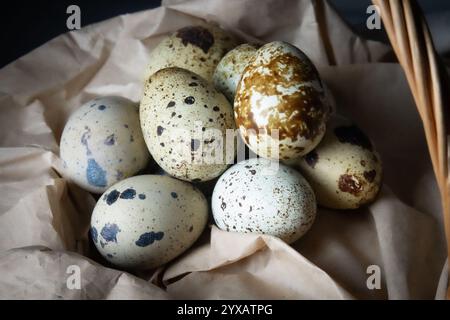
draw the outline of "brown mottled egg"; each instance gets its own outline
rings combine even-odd
[[[329,109],[322,84],[314,65],[302,51],[288,43],[275,41],[267,44],[260,48],[245,69],[237,89],[234,104],[235,120],[242,136],[249,148],[262,157],[274,159],[292,159],[304,155],[310,151],[319,143],[325,132],[327,116]]]
[[[230,102],[234,101],[235,92],[244,70],[256,52],[259,46],[251,44],[242,44],[233,49],[224,56],[217,66],[213,76],[213,80],[215,87],[227,97]]]
[[[255,158],[248,160],[242,161],[228,169],[219,179],[214,189],[212,197],[212,211],[217,226],[221,229],[229,231],[245,233],[258,233],[276,236],[289,243],[294,242],[307,232],[313,223],[316,215],[316,202],[314,193],[306,180],[296,171],[276,161],[260,158]]]
[[[165,68],[152,75],[146,83],[144,93],[140,107],[140,117],[143,134],[148,147],[155,160],[166,172],[175,177],[183,180],[197,182],[211,180],[224,172],[235,156],[234,143],[227,143],[227,129],[233,132],[235,128],[232,107],[223,94],[217,91],[213,85],[194,73],[180,68]]]
[[[315,191],[318,203],[325,207],[337,209],[350,209],[357,208],[374,200],[381,186],[382,176],[382,164],[379,156],[369,138],[356,126],[348,120],[338,116],[333,116],[328,125],[327,132],[318,147],[302,158],[295,160],[295,164],[304,175]]]
[[[120,267],[134,269],[147,269],[160,266],[175,258],[186,250],[198,239],[206,225],[208,217],[208,207],[207,200],[201,192],[190,184],[167,176],[143,175],[125,179],[109,188],[99,199],[93,211],[91,219],[91,237],[99,252],[110,262]]]
[[[212,77],[215,69],[220,60],[226,53],[237,45],[237,43],[233,36],[215,25],[209,24],[203,24],[194,26],[188,26],[178,30],[171,35],[164,38],[160,44],[151,52],[150,59],[150,63],[147,69],[146,79],[158,70],[169,67],[179,67],[193,71],[207,80],[212,82]]]

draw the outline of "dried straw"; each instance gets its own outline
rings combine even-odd
[[[446,73],[441,70],[428,27],[421,10],[415,0],[371,0],[377,6],[393,48],[404,71],[424,127],[425,134],[434,171],[441,195],[448,252],[450,258],[450,184],[448,166],[448,127],[449,100],[443,89],[449,89]],[[448,287],[446,298],[450,299],[450,287]]]

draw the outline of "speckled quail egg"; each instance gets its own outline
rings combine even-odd
[[[330,208],[339,209],[350,209],[357,208],[374,200],[381,186],[382,176],[382,164],[379,156],[369,138],[356,126],[349,120],[336,115],[332,117],[328,125],[327,132],[318,147],[302,158],[294,161],[297,166],[314,189],[319,205]]]
[[[148,269],[160,266],[175,258],[191,246],[198,238],[206,225],[208,216],[208,204],[203,194],[190,184],[167,176],[143,175],[129,178],[117,183],[106,191],[97,202],[91,218],[91,236],[99,252],[110,262],[120,267],[130,269]]]
[[[234,101],[235,92],[244,70],[256,52],[259,46],[251,44],[242,44],[233,49],[226,54],[219,63],[216,68],[213,77],[214,86],[227,97],[230,102]]]
[[[287,43],[277,41],[266,44],[259,49],[244,70],[243,74],[238,86],[234,102],[234,111],[236,124],[249,148],[262,157],[273,159],[292,159],[304,155],[310,151],[319,143],[325,132],[329,108],[324,90],[318,72],[307,56],[299,49]]]
[[[218,92],[212,85],[196,74],[182,68],[165,68],[152,75],[146,83],[143,97],[141,101],[140,112],[141,125],[145,140],[149,149],[155,160],[166,172],[175,177],[183,180],[197,182],[210,180],[218,176],[225,171],[229,163],[232,163],[235,155],[235,149],[233,144],[228,141],[236,136],[227,133],[227,129],[233,133],[235,129],[232,107],[223,94]]]
[[[212,82],[212,77],[215,69],[220,60],[226,53],[237,45],[237,43],[233,36],[215,25],[209,24],[200,24],[202,25],[189,26],[179,29],[171,35],[164,38],[160,44],[151,52],[149,65],[147,69],[146,79],[158,70],[169,67],[179,67],[193,71],[207,80]]]
[[[212,199],[212,210],[215,222],[220,229],[234,232],[267,234],[279,237],[288,243],[296,241],[309,230],[314,221],[316,213],[316,202],[314,193],[306,180],[296,171],[278,162],[260,158],[253,158],[239,163],[231,167],[221,176],[214,189]]]
[[[139,118],[139,108],[137,104],[125,98],[113,96],[108,96],[91,100],[83,105],[73,113],[66,124],[62,134],[60,145],[60,155],[64,164],[64,176],[86,190],[96,193],[102,193],[111,185],[123,179],[133,175],[145,167],[151,158],[146,147],[140,127]]]

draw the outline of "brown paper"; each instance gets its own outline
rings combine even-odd
[[[117,17],[58,37],[0,70],[0,228],[0,298],[93,299],[134,298],[138,299],[191,298],[224,299],[229,298],[294,299],[373,299],[442,298],[445,293],[446,274],[445,270],[446,255],[439,196],[427,151],[423,130],[402,71],[397,64],[387,62],[391,50],[383,44],[361,39],[351,31],[325,2],[260,0],[246,1],[193,1],[164,1],[161,8]],[[343,212],[320,209],[314,227],[301,239],[291,246],[273,237],[253,234],[240,234],[224,232],[212,226],[193,247],[176,260],[152,273],[135,275],[114,269],[103,261],[88,240],[89,219],[95,200],[92,195],[69,183],[60,176],[59,139],[67,117],[81,104],[99,95],[120,95],[138,102],[142,93],[142,82],[150,51],[164,35],[181,27],[199,22],[201,18],[214,21],[246,40],[285,40],[298,46],[310,56],[335,97],[340,112],[354,119],[373,138],[384,164],[384,184],[378,200],[366,208]],[[372,265],[380,266],[382,288],[369,290],[367,268]],[[69,289],[67,268],[72,265],[80,267],[81,289]]]

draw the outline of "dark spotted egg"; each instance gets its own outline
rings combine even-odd
[[[199,182],[211,180],[224,172],[235,156],[235,149],[233,143],[228,143],[228,137],[234,138],[235,123],[234,123],[232,107],[223,94],[219,93],[211,84],[196,74],[182,68],[165,68],[152,75],[146,83],[140,107],[140,117],[143,134],[148,147],[156,162],[168,173],[177,178],[188,181]],[[232,131],[227,136],[227,130]]]
[[[320,141],[324,135],[329,108],[324,89],[318,73],[313,64],[301,50],[287,43],[277,41],[266,44],[260,48],[245,69],[237,89],[234,104],[234,111],[236,123],[243,139],[254,152],[263,157],[273,159],[292,159],[304,155],[313,149]]]
[[[316,202],[314,193],[306,180],[296,171],[278,162],[260,158],[254,158],[239,163],[231,167],[221,176],[214,189],[212,197],[212,210],[215,222],[220,229],[233,232],[248,233],[258,233],[276,236],[289,243],[296,241],[309,230],[315,219],[316,213]]]
[[[354,209],[371,202],[375,199],[381,186],[382,178],[382,165],[380,157],[369,138],[355,125],[350,121],[337,115],[332,117],[328,125],[327,132],[318,147],[302,158],[293,161],[310,183],[316,194],[318,204],[328,208],[341,209]]]
[[[196,73],[211,82],[215,68],[221,59],[226,53],[237,45],[237,43],[233,36],[220,28],[212,24],[200,24],[202,25],[188,26],[180,29],[169,36],[165,37],[155,49],[151,52],[149,65],[147,69],[147,78],[157,71],[164,68],[171,67],[178,67],[187,69]]]
[[[242,44],[227,53],[222,59],[217,66],[213,76],[213,80],[215,87],[227,97],[229,101],[233,103],[236,89],[241,78],[243,72],[245,68],[255,54],[259,46],[251,44]]]
[[[201,192],[190,184],[167,176],[143,175],[129,178],[118,183],[107,190],[98,201],[94,209],[91,219],[91,237],[99,252],[110,262],[120,267],[128,269],[147,269],[161,266],[181,254],[195,242],[205,227],[208,217],[208,207],[207,200]]]
[[[90,192],[101,193],[113,184],[136,173],[145,167],[151,158],[146,147],[140,127],[138,104],[121,97],[109,96],[95,99],[88,102],[83,105],[73,113],[66,124],[62,134],[60,145],[60,155],[64,164],[64,176]]]

